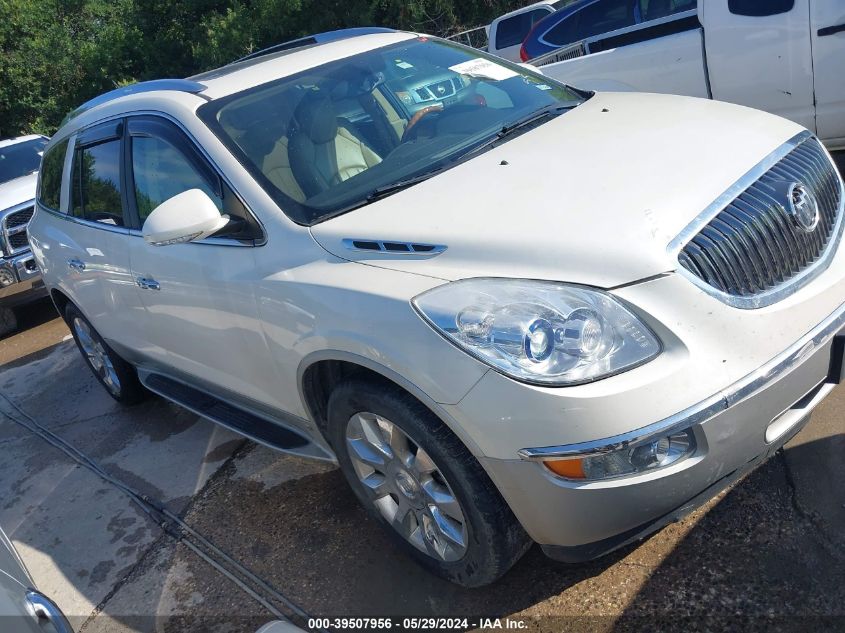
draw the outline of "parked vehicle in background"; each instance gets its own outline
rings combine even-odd
[[[25,567],[23,562],[5,533],[0,528],[0,618],[3,633],[74,633],[72,628],[58,607],[48,598],[33,588],[35,584]]]
[[[573,0],[557,0],[553,2],[549,1],[537,2],[508,13],[495,19],[488,27],[489,41],[487,51],[512,61],[520,61],[520,48],[524,40],[533,27],[541,20],[563,7],[573,2]]]
[[[687,12],[627,29],[586,39],[581,50],[570,60],[542,65],[544,74],[586,89],[639,91],[677,94],[715,99],[765,110],[792,120],[813,131],[832,149],[845,149],[845,82],[842,78],[842,63],[845,58],[845,3],[840,0],[774,0],[766,3],[753,0],[709,0],[700,3],[696,12]]]
[[[567,45],[600,35],[607,35],[642,24],[649,23],[696,8],[696,0],[579,0],[573,4],[541,20],[525,38],[520,50],[520,60],[527,61],[552,52]]]
[[[536,541],[553,558],[571,562],[590,560],[643,537],[693,509],[773,454],[804,425],[813,409],[841,379],[845,314],[844,186],[826,150],[811,133],[786,119],[734,105],[676,96],[582,92],[500,58],[433,37],[396,32],[370,34],[268,54],[185,80],[165,80],[122,88],[81,107],[55,135],[45,154],[30,241],[47,286],[92,372],[115,399],[129,405],[151,391],[279,450],[337,462],[358,499],[405,551],[432,572],[465,586],[496,581]],[[449,72],[462,77],[462,98],[419,111],[407,107],[400,93],[409,85],[432,85]],[[395,67],[408,72],[397,91],[387,79]]]
[[[31,253],[27,237],[27,227],[33,214],[37,175],[43,151],[48,139],[37,134],[0,141],[0,336],[16,329],[16,319],[13,308],[47,295]]]

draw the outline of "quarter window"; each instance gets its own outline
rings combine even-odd
[[[696,9],[697,5],[697,0],[638,0],[638,9],[641,21],[645,22],[660,19],[678,13]]]
[[[549,11],[545,9],[537,9],[532,11],[528,11],[501,21],[496,30],[496,49],[502,49],[507,47],[520,45],[528,34],[532,27],[540,20],[549,15]]]
[[[84,219],[114,226],[124,226],[120,181],[121,145],[119,138],[77,150],[73,166],[72,181],[72,215]]]
[[[158,205],[170,198],[190,189],[200,189],[210,197],[222,212],[224,206],[219,196],[209,185],[207,181],[184,155],[165,140],[156,137],[138,136],[132,138],[132,162],[136,204],[141,225]]]
[[[60,210],[60,203],[61,187],[64,163],[69,141],[65,140],[52,148],[44,155],[40,172],[39,203],[48,208],[55,210]]]
[[[634,9],[634,2],[630,0],[600,0],[574,13],[550,29],[544,37],[547,42],[554,45],[561,46],[634,25],[636,21]]]
[[[728,4],[730,12],[736,15],[754,17],[763,17],[776,15],[789,12],[794,8],[795,4],[794,0],[729,0]]]

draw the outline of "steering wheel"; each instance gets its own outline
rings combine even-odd
[[[401,138],[400,143],[410,140],[409,132],[425,117],[433,113],[439,113],[443,111],[443,106],[439,104],[437,105],[427,106],[416,112],[409,121],[405,129]]]

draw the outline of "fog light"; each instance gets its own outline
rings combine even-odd
[[[690,429],[600,455],[573,459],[544,461],[544,466],[557,475],[571,480],[601,480],[647,472],[669,466],[693,454],[696,448],[695,437]]]

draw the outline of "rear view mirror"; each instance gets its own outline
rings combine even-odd
[[[150,213],[143,225],[142,233],[146,242],[155,246],[163,246],[188,242],[206,238],[221,230],[229,221],[229,217],[220,213],[212,199],[200,189],[190,189],[164,201]]]

